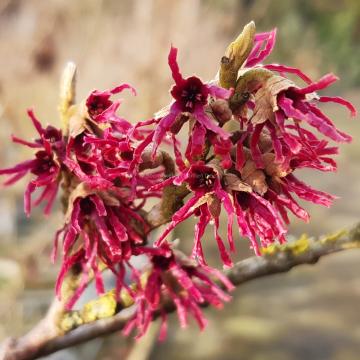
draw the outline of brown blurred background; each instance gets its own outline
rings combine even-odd
[[[269,61],[299,67],[315,79],[329,71],[337,73],[343,79],[327,93],[345,96],[360,108],[360,4],[358,0],[117,0],[0,0],[0,139],[2,144],[0,167],[8,166],[27,157],[27,150],[10,143],[10,133],[31,139],[35,134],[25,114],[26,108],[33,106],[43,123],[58,124],[57,104],[58,98],[58,80],[66,60],[74,60],[78,66],[78,99],[83,99],[93,88],[105,89],[123,82],[129,82],[137,88],[139,95],[135,99],[126,94],[121,111],[133,121],[144,119],[168,103],[171,80],[166,58],[171,42],[179,48],[179,60],[184,74],[196,73],[204,79],[213,78],[226,45],[238,34],[247,22],[254,19],[260,32],[278,26],[278,43]],[[118,334],[50,357],[54,359],[169,359],[173,360],[194,359],[275,359],[279,360],[306,359],[356,360],[360,358],[360,277],[360,255],[358,250],[325,258],[316,267],[301,267],[288,274],[276,276],[244,285],[234,293],[234,301],[221,312],[207,311],[210,323],[205,333],[199,333],[195,326],[185,331],[179,330],[176,319],[172,316],[168,340],[161,344],[154,343],[154,335],[135,346],[132,340],[125,340]],[[62,223],[59,209],[48,219],[44,219],[38,209],[29,220],[23,215],[22,194],[24,186],[24,182],[0,194],[0,340],[7,336],[21,334],[32,326],[43,314],[53,294],[53,285],[56,269],[49,261],[53,232]],[[341,147],[338,172],[334,174],[303,173],[302,177],[316,187],[340,196],[334,207],[327,209],[306,205],[313,216],[309,225],[295,220],[289,232],[295,236],[304,232],[317,235],[334,231],[359,220],[360,172],[360,131],[359,119],[351,120],[346,112],[334,106],[327,105],[324,110],[335,119],[338,126],[353,135],[354,143]],[[191,245],[185,239],[192,237],[188,225],[177,230],[177,235],[183,239],[185,249]],[[239,259],[250,255],[246,241],[238,240]],[[209,255],[215,254],[213,244],[209,240]]]

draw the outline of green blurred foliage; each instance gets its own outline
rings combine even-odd
[[[275,54],[272,58],[274,61],[287,63],[295,58],[300,62],[296,64],[289,64],[311,69],[309,62],[313,61],[314,75],[318,76],[330,71],[341,74],[343,87],[356,86],[360,84],[360,68],[359,64],[360,52],[360,0],[339,0],[335,1],[323,0],[218,0],[203,0],[208,6],[215,7],[220,11],[225,12],[236,9],[238,21],[233,24],[238,28],[240,21],[245,23],[252,19],[256,21],[258,30],[265,31],[276,26],[279,30]]]
[[[331,2],[324,0],[311,1],[306,0],[303,6],[299,7],[299,11],[303,19],[313,23],[317,33],[317,38],[320,44],[322,44],[326,52],[324,57],[324,61],[329,64],[333,63],[336,67],[337,72],[343,74],[345,80],[352,85],[359,85],[360,81],[360,68],[359,64],[360,52],[360,44],[359,40],[360,34],[360,0],[346,0],[335,2]]]

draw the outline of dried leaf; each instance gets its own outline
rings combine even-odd
[[[283,164],[276,163],[275,160],[275,154],[273,153],[267,153],[262,155],[262,159],[265,166],[265,171],[267,175],[272,176],[279,177],[283,177],[285,176],[290,172],[283,169]]]
[[[81,104],[72,106],[71,106],[68,111],[68,132],[69,136],[74,138],[80,134],[86,129],[87,129],[86,114],[86,110],[84,108],[84,103]]]
[[[223,177],[224,171],[223,166],[222,168],[221,161],[218,159],[216,158],[212,160],[206,165],[212,168],[216,172],[220,179]]]
[[[120,201],[116,198],[114,194],[111,193],[111,191],[97,191],[96,193],[101,197],[105,204],[109,206],[113,206],[117,207],[120,206]]]
[[[174,122],[172,126],[170,128],[171,133],[174,134],[178,134],[182,128],[185,123],[192,117],[192,114],[187,112],[183,112],[176,117]]]
[[[194,211],[197,208],[206,203],[209,203],[211,201],[212,193],[209,192],[202,196],[194,205],[191,209],[190,211]]]
[[[225,180],[227,188],[227,189],[242,192],[252,192],[252,190],[251,186],[242,181],[238,176],[232,173],[227,173],[225,176]]]
[[[255,106],[253,114],[251,121],[254,124],[259,124],[264,122],[269,119],[271,121],[274,117],[274,112],[278,110],[277,99],[277,95],[282,91],[295,86],[293,82],[287,79],[277,75],[273,75],[265,81],[261,88],[256,92],[255,97]]]
[[[215,196],[211,196],[209,199],[208,204],[208,208],[211,215],[216,218],[217,217],[219,217],[221,212],[221,204],[220,200],[216,197]]]
[[[255,162],[252,160],[247,160],[245,164],[240,173],[243,181],[249,185],[250,185],[253,190],[261,195],[265,194],[268,188],[264,171],[257,169]]]
[[[70,192],[68,203],[68,207],[65,215],[65,219],[66,223],[68,223],[70,219],[73,209],[75,200],[78,198],[84,198],[90,194],[95,192],[89,188],[85,183],[79,183],[71,193]]]
[[[260,137],[258,145],[261,152],[262,153],[264,154],[268,152],[272,151],[273,147],[272,139],[271,139],[270,135],[265,132],[261,134]]]

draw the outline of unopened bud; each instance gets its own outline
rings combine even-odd
[[[219,99],[211,103],[211,108],[212,110],[214,115],[221,125],[231,120],[232,116],[232,112],[227,101],[222,99]]]

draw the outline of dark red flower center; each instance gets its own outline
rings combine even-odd
[[[155,267],[164,271],[168,270],[172,261],[173,261],[173,256],[168,257],[159,255],[155,255],[154,257],[153,255],[152,261]]]
[[[86,102],[86,107],[87,105],[88,112],[91,117],[94,118],[103,112],[111,106],[113,102],[110,99],[109,101],[110,95],[106,94],[91,94],[88,98]]]
[[[187,79],[182,83],[174,86],[171,92],[172,96],[181,104],[183,111],[192,112],[198,104],[203,105],[207,104],[207,98],[209,94],[207,89],[205,85],[196,77],[194,76]]]
[[[93,212],[95,207],[92,201],[88,198],[83,198],[80,200],[80,204],[81,212],[85,215],[89,215]]]
[[[187,180],[191,190],[195,191],[204,190],[208,192],[214,189],[215,182],[217,175],[213,168],[203,165],[193,165],[188,180]]]
[[[56,165],[54,161],[53,162],[53,157],[50,155],[45,151],[38,151],[35,155],[36,158],[34,167],[31,171],[33,174],[38,176],[44,174],[49,175],[54,172],[55,172],[56,168]]]
[[[44,136],[44,138],[50,142],[52,144],[62,140],[62,138],[61,131],[50,125],[45,129]]]
[[[92,175],[94,172],[96,168],[94,164],[84,161],[78,160],[78,163],[81,169],[84,173],[88,175]]]
[[[120,157],[125,161],[130,161],[134,158],[133,157],[134,154],[132,150],[128,150],[130,151],[124,151],[120,153]]]
[[[251,196],[249,193],[245,192],[238,192],[236,195],[236,197],[237,201],[240,206],[244,211],[248,209],[250,205]]]

